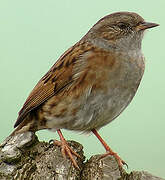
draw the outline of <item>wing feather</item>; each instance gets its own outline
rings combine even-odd
[[[81,53],[81,52],[76,50],[73,46],[64,53],[52,67],[41,79],[34,88],[25,102],[22,108],[19,112],[19,115],[14,126],[15,127],[17,127],[24,119],[30,111],[31,111],[46,101],[53,96],[58,93],[67,86],[73,82],[72,77],[72,73],[73,65],[78,58],[78,57]]]

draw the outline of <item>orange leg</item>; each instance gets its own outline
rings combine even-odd
[[[68,155],[72,162],[75,167],[79,169],[78,165],[73,156],[74,155],[77,157],[81,158],[79,154],[78,154],[74,151],[73,150],[68,144],[63,135],[60,129],[58,130],[57,131],[57,132],[60,138],[60,141],[55,140],[53,141],[54,145],[61,146],[61,152],[64,158],[66,159],[66,155]]]
[[[98,139],[104,147],[106,151],[107,152],[100,157],[103,158],[109,155],[111,155],[115,157],[117,161],[119,166],[122,167],[122,165],[127,165],[118,155],[118,154],[113,151],[102,138],[94,128],[92,131],[94,134]]]

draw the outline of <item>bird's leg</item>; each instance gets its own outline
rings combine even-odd
[[[64,158],[66,159],[66,155],[68,155],[72,162],[75,167],[79,169],[78,165],[73,156],[74,155],[77,157],[81,158],[79,154],[78,154],[74,151],[73,150],[68,144],[63,135],[60,129],[58,130],[57,131],[57,132],[60,138],[60,141],[56,140],[53,141],[54,145],[60,146],[61,148],[61,152]]]
[[[113,151],[102,138],[94,128],[92,131],[93,133],[98,139],[104,147],[106,151],[107,152],[100,157],[103,158],[109,155],[111,155],[115,157],[117,161],[119,166],[122,167],[122,165],[127,165],[118,155],[118,154]]]

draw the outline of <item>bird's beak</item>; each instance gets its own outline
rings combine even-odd
[[[144,23],[140,23],[137,27],[136,25],[136,30],[139,31],[151,28],[158,26],[159,26],[159,24],[148,22],[142,22]]]

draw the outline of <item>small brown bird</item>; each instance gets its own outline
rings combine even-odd
[[[128,12],[118,12],[106,16],[98,21],[87,33],[82,39],[64,53],[46,74],[45,74],[34,88],[27,99],[19,113],[19,115],[14,127],[17,127],[12,135],[28,131],[32,131],[34,132],[43,129],[52,129],[57,130],[61,141],[54,141],[54,144],[61,146],[61,150],[64,157],[68,155],[75,166],[78,167],[73,155],[79,157],[79,155],[70,148],[62,134],[60,129],[65,129],[84,132],[93,132],[105,148],[106,153],[102,156],[113,155],[121,167],[125,162],[114,152],[110,148],[97,132],[100,128],[114,120],[128,105],[134,96],[140,83],[144,70],[144,59],[141,50],[141,44],[144,32],[146,29],[158,26],[158,24],[145,22],[143,18],[136,13]]]

